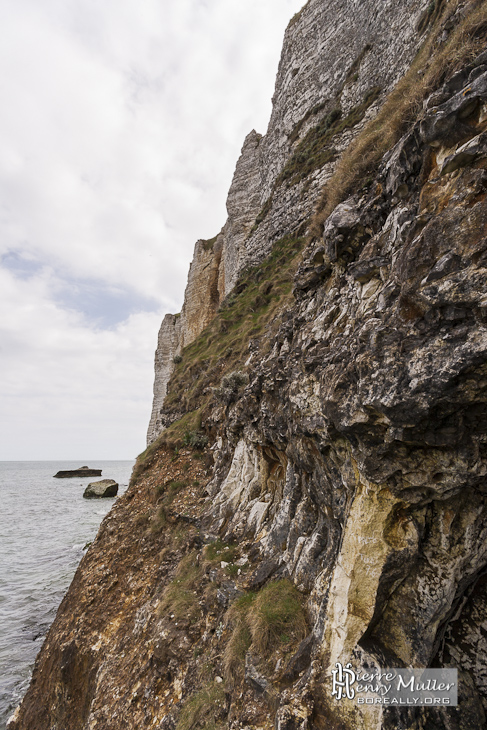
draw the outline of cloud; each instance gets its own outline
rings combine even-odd
[[[3,392],[2,423],[2,459],[19,459],[79,458],[83,455],[93,458],[131,458],[143,449],[148,417],[148,396],[151,388],[154,338],[160,319],[159,313],[142,312],[132,315],[112,329],[94,329],[79,312],[58,307],[49,296],[53,284],[51,272],[45,271],[23,280],[16,279],[10,272],[0,271],[0,309],[11,308],[11,317],[0,322],[0,377]]]
[[[0,231],[2,329],[1,352],[6,380],[0,388],[8,405],[7,434],[1,458],[39,457],[39,444],[45,444],[46,458],[77,455],[69,447],[69,430],[93,434],[94,423],[104,424],[102,440],[90,437],[113,455],[121,443],[141,443],[150,413],[153,352],[162,313],[180,309],[195,239],[213,237],[225,222],[225,199],[244,137],[253,128],[265,131],[284,28],[301,0],[167,0],[83,2],[79,0],[5,0],[0,31]],[[78,417],[70,418],[75,403]]]

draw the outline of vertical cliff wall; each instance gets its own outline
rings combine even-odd
[[[487,577],[487,1],[349,2],[309,2],[288,27],[271,123],[266,137],[248,136],[232,187],[228,221],[215,241],[197,243],[181,317],[168,316],[162,326],[171,346],[160,361],[163,403],[155,429],[166,429],[138,459],[128,492],[116,503],[83,560],[37,660],[29,689],[8,730],[92,730],[152,727],[167,730],[478,730],[487,724]],[[362,676],[390,667],[458,669],[458,706],[368,705],[333,694],[333,672],[338,663]],[[305,105],[305,87],[318,90],[320,78],[329,84]],[[290,92],[297,57],[304,84]],[[250,243],[267,230],[267,240],[258,251]],[[259,192],[266,204],[253,220]],[[264,160],[273,148],[274,173]],[[291,116],[292,92],[301,111]],[[238,240],[232,259],[225,247]],[[289,138],[280,125],[288,114]]]
[[[175,365],[174,358],[179,356],[185,346],[191,343],[204,329],[213,318],[224,295],[225,280],[221,265],[223,242],[223,237],[220,233],[214,240],[208,241],[201,240],[196,243],[193,258],[189,272],[183,307],[179,315],[166,314],[160,329],[155,357],[155,372],[153,406],[147,436],[148,444],[152,443],[163,429],[165,425],[161,417],[161,412],[167,391],[167,385]]]
[[[207,280],[206,265],[208,255],[203,255],[201,245],[197,243],[186,290],[181,322],[172,330],[165,321],[160,331],[155,359],[154,403],[147,436],[148,445],[155,440],[164,426],[159,414],[173,360],[166,353],[179,351],[193,341],[206,325],[225,296],[229,294],[243,269],[262,260],[269,252],[274,242],[283,235],[305,226],[324,182],[332,174],[341,151],[347,147],[369,117],[374,115],[388,92],[407,68],[421,41],[417,31],[418,21],[429,4],[424,0],[408,0],[355,2],[351,0],[310,0],[293,19],[286,30],[273,99],[273,109],[267,132],[264,138],[253,130],[245,140],[227,199],[228,217],[218,240],[220,248],[211,265],[219,268],[217,294]],[[302,157],[314,155],[307,149],[306,138],[331,115],[339,115],[342,129],[337,128],[326,154],[317,154],[304,165]]]

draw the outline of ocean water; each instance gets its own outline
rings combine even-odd
[[[86,484],[101,478],[111,478],[119,482],[119,495],[126,491],[134,461],[78,462],[41,462],[0,462],[0,730],[4,730],[8,718],[27,689],[34,660],[88,543],[94,539],[101,522],[115,499],[87,500],[82,497]],[[56,479],[52,476],[59,470],[74,469],[86,464],[92,468],[102,468],[102,477]]]

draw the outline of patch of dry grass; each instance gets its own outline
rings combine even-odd
[[[324,222],[336,206],[348,196],[358,183],[373,174],[385,152],[394,146],[406,130],[416,119],[421,109],[423,100],[447,78],[471,60],[484,48],[487,31],[487,5],[485,1],[472,0],[469,11],[443,44],[438,48],[438,36],[445,21],[458,7],[460,0],[454,0],[438,7],[431,16],[431,30],[410,68],[389,95],[375,118],[369,122],[361,133],[343,154],[332,177],[324,187],[310,229],[311,236],[321,236]]]
[[[204,559],[206,563],[214,563],[222,561],[230,563],[234,561],[238,552],[238,546],[223,542],[222,540],[218,539],[218,540],[207,545],[204,550]]]
[[[223,685],[214,681],[205,685],[204,687],[184,701],[177,725],[175,730],[191,730],[195,729],[208,730],[216,730],[223,726],[218,723],[225,715],[225,693]]]
[[[284,579],[269,583],[258,593],[249,592],[235,601],[228,611],[227,620],[233,625],[232,633],[224,652],[224,667],[227,678],[232,681],[242,676],[246,652],[251,648],[259,656],[268,657],[277,647],[301,641],[307,635],[307,625],[302,596],[289,580]]]
[[[263,335],[265,330],[276,320],[277,313],[292,297],[292,283],[304,241],[301,237],[287,236],[275,243],[270,254],[262,263],[243,272],[237,284],[220,308],[214,319],[195,341],[183,350],[183,361],[175,370],[170,380],[164,406],[165,410],[179,412],[183,410],[189,411],[182,419],[174,423],[161,434],[160,441],[174,440],[178,433],[183,437],[186,431],[199,430],[204,409],[214,397],[212,389],[220,386],[223,377],[231,372],[242,370],[242,364],[247,359],[249,340]],[[200,415],[196,426],[188,426],[187,420],[191,413]]]
[[[292,639],[301,641],[306,636],[307,630],[306,618],[302,605],[302,597],[295,587],[289,580],[284,579],[267,584],[257,595],[250,611],[248,621],[254,647],[258,654],[266,656],[279,643],[288,644]]]
[[[196,620],[201,614],[201,609],[197,590],[200,585],[203,573],[201,566],[197,563],[195,551],[192,551],[180,561],[174,579],[166,586],[158,609],[158,613],[161,617],[168,614],[176,620],[188,619],[190,621]]]
[[[252,643],[252,636],[249,625],[248,618],[249,611],[252,609],[256,594],[253,592],[249,592],[235,601],[232,605],[227,613],[227,621],[233,626],[231,635],[224,652],[224,661],[223,661],[225,676],[232,682],[243,677],[245,656]]]

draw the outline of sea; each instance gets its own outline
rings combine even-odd
[[[113,479],[119,483],[119,496],[127,489],[134,461],[127,461],[62,461],[0,462],[0,730],[5,730],[7,720],[21,699],[28,686],[34,661],[61,601],[87,548],[96,536],[100,523],[109,510],[116,498],[84,500],[83,491],[89,482],[102,478]],[[102,470],[102,476],[60,479],[52,476],[59,471],[76,469],[84,465]]]

